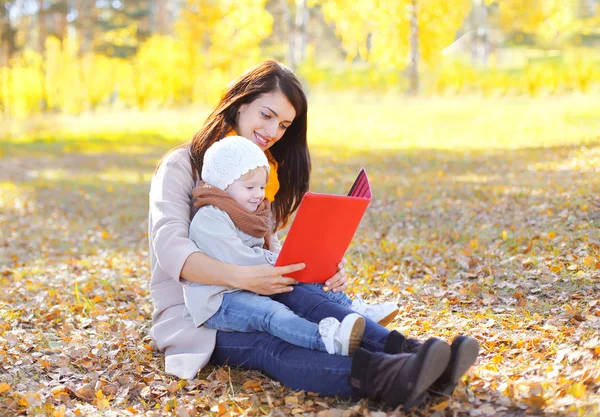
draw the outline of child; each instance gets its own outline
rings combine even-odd
[[[199,198],[202,204],[190,224],[190,237],[205,254],[227,263],[242,265],[274,264],[278,255],[268,249],[281,246],[276,242],[271,242],[272,225],[269,201],[263,197],[270,169],[267,158],[259,147],[244,137],[230,136],[215,143],[205,153],[201,179],[206,183]],[[333,317],[325,318],[317,324],[296,315],[286,306],[267,297],[246,291],[219,286],[199,284],[184,281],[184,297],[187,311],[197,327],[202,325],[222,331],[264,331],[295,345],[334,354],[349,356],[359,347],[365,327],[365,320],[361,315],[353,313],[345,317],[341,323]]]

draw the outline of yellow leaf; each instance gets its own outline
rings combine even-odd
[[[548,216],[552,216],[553,215],[553,211],[552,209],[548,209],[547,212]]]
[[[504,359],[503,356],[498,354],[499,355],[496,355],[492,358],[492,362],[496,364],[502,363]]]
[[[502,238],[505,242],[508,238],[508,234],[506,230],[503,230],[502,233]]]
[[[54,417],[65,417],[66,411],[66,407],[63,403],[58,409],[53,410],[53,414],[51,415]]]
[[[16,400],[18,405],[22,407],[29,407],[29,404],[25,396],[21,395],[16,395],[15,398]]]
[[[256,380],[247,380],[243,385],[243,389],[246,389],[244,390],[250,389],[259,388],[261,384],[260,381]]]
[[[492,363],[489,363],[485,365],[485,368],[493,372],[498,372],[498,367]]]
[[[444,401],[443,401],[436,405],[431,407],[429,410],[430,411],[443,411],[447,409],[448,407],[448,400]]]
[[[293,396],[288,396],[284,398],[284,401],[286,405],[295,405],[299,403],[298,398],[298,397],[291,395]]]
[[[224,414],[227,410],[225,403],[221,402],[218,405],[218,415],[220,416]]]
[[[101,399],[105,398],[104,397],[103,393],[101,389],[99,389],[95,394],[96,398]]]
[[[470,244],[473,249],[477,249],[478,245],[478,243],[477,239],[472,239],[470,242]]]
[[[0,383],[0,394],[5,392],[7,391],[11,391],[11,388],[9,384],[5,382],[1,382],[3,383]]]
[[[110,408],[110,404],[108,400],[109,399],[103,398],[102,399],[98,399],[96,400],[96,404],[99,410],[104,410]]]
[[[568,395],[569,394],[578,399],[579,399],[585,396],[586,391],[586,387],[585,386],[582,382],[580,382],[572,384],[568,391]]]
[[[553,239],[556,237],[556,233],[554,232],[548,232],[548,235],[547,233],[548,238]]]

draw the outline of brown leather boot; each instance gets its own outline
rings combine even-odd
[[[466,336],[458,336],[453,341],[451,345],[451,357],[448,365],[442,374],[432,386],[430,390],[431,393],[451,396],[454,390],[462,377],[475,362],[477,358],[479,350],[479,345],[476,339]]]
[[[433,385],[429,391],[433,394],[451,396],[463,375],[467,372],[470,366],[474,364],[478,355],[479,345],[476,339],[466,336],[458,336],[453,341],[451,347],[451,355],[449,363],[443,373]],[[408,339],[397,331],[391,331],[384,347],[384,352],[392,354],[405,353],[414,353],[418,351],[423,344],[415,339]]]
[[[450,345],[438,339],[431,338],[422,345],[418,353],[389,354],[376,352],[369,352],[363,349],[357,350],[353,357],[350,384],[354,389],[357,395],[383,401],[388,407],[395,408],[401,405],[407,410],[423,403],[430,387],[440,376],[447,366],[450,359]]]
[[[407,338],[403,335],[397,331],[392,330],[389,335],[386,341],[384,348],[384,353],[394,354],[403,353],[416,353],[423,344],[423,342],[411,338]]]

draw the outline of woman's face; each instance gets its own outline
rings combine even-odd
[[[279,91],[263,94],[250,103],[241,105],[238,112],[236,123],[236,133],[252,141],[260,147],[263,151],[269,148],[281,138],[289,126],[292,122],[296,115],[295,109],[283,93]]]

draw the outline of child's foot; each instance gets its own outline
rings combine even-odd
[[[360,345],[365,328],[365,321],[362,316],[353,313],[346,316],[341,323],[337,319],[330,317],[321,320],[319,324],[319,332],[325,345],[326,351],[331,354],[337,354],[345,356],[351,356]]]
[[[350,309],[361,315],[374,321],[385,327],[387,325],[392,321],[399,312],[397,304],[392,302],[386,302],[378,304],[369,305],[361,298],[357,296],[352,302]]]

